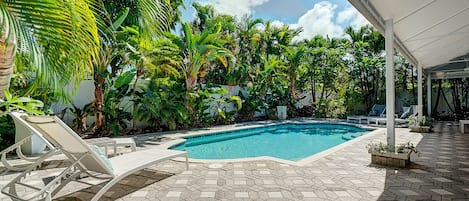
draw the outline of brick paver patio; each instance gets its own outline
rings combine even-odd
[[[257,161],[221,163],[217,162],[205,163],[190,163],[190,169],[186,171],[183,163],[174,161],[165,162],[134,174],[123,180],[105,194],[104,200],[290,200],[342,200],[346,201],[361,200],[469,200],[469,135],[460,133],[457,126],[444,122],[437,122],[435,128],[436,132],[427,134],[409,133],[407,128],[397,128],[397,141],[401,143],[409,141],[416,143],[418,149],[421,153],[420,157],[412,156],[413,163],[411,167],[404,169],[387,168],[370,165],[370,157],[366,149],[367,144],[371,142],[386,142],[385,129],[380,129],[377,134],[363,137],[354,143],[338,151],[303,166],[297,166],[271,161]],[[57,200],[89,200],[92,194],[97,191],[96,186],[73,182],[60,191]],[[30,182],[44,182],[40,178],[47,177],[65,166],[62,162],[52,161],[42,170],[36,171],[33,176],[38,179]],[[12,178],[15,174],[8,174],[0,177],[0,187]],[[84,179],[90,183],[99,186],[99,181]],[[3,195],[0,195],[0,200],[10,200]],[[159,142],[150,142],[151,145]]]

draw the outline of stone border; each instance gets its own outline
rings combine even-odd
[[[371,131],[366,134],[330,148],[305,158],[298,161],[293,161],[269,156],[265,156],[231,159],[195,159],[189,158],[189,162],[196,163],[223,163],[244,162],[268,160],[295,166],[303,166],[336,152],[357,142],[371,137],[384,131],[384,128],[377,128],[349,123],[333,121],[304,120],[290,120],[275,122],[271,122],[264,124],[259,123],[259,124],[243,126],[233,127],[237,125],[232,125],[224,127],[207,128],[207,130],[203,130],[184,133],[175,133],[162,135],[163,137],[167,137],[173,139],[157,147],[168,149],[186,141],[183,138],[208,135],[219,133],[262,127],[286,124],[290,123],[294,124],[311,123],[328,123],[352,126]],[[175,158],[176,161],[185,161],[185,158]]]

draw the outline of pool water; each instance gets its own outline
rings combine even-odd
[[[369,131],[353,126],[344,125],[338,124],[311,123],[313,124],[286,124],[226,132],[202,136],[186,138],[185,142],[172,148],[176,150],[183,150],[188,152],[190,158],[199,159],[228,159],[245,158],[263,156],[269,156],[283,159],[296,161],[320,152],[364,134]]]

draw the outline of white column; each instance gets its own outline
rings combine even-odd
[[[427,75],[427,115],[430,116],[431,116],[432,106],[432,92],[431,77],[431,73],[430,71]]]
[[[386,125],[387,129],[387,146],[395,146],[395,127],[394,129],[395,121],[394,117],[395,111],[395,86],[394,63],[394,51],[393,44],[394,40],[393,25],[393,19],[389,19],[385,21],[385,44],[386,58],[385,56],[386,62],[386,117],[387,121]]]
[[[421,120],[423,116],[423,79],[423,72],[422,65],[420,64],[418,64],[417,69],[418,73],[417,71],[418,80],[417,78],[418,94],[418,110],[417,108],[418,115],[418,119]]]

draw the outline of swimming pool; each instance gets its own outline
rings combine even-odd
[[[297,161],[335,146],[362,135],[369,131],[351,125],[318,123],[296,124],[286,124],[239,130],[194,137],[188,137],[185,142],[170,148],[177,150],[183,150],[188,152],[190,158],[199,159],[227,159],[246,158],[264,156],[269,156],[289,160]]]

